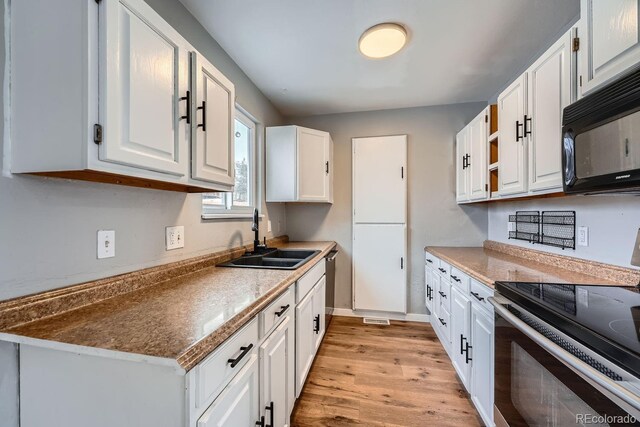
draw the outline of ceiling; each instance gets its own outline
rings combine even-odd
[[[579,0],[220,0],[180,0],[260,89],[285,116],[297,116],[435,105],[489,100],[512,79],[579,14]],[[410,41],[400,53],[386,59],[370,60],[361,55],[357,48],[359,36],[368,28],[380,22],[397,22],[407,27]]]

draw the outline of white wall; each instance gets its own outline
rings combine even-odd
[[[576,196],[538,200],[491,203],[489,209],[489,222],[488,235],[489,239],[534,249],[629,267],[631,266],[630,261],[637,233],[640,226],[640,198],[636,196],[610,195],[595,195],[593,196]],[[576,246],[576,250],[567,249],[563,250],[555,247],[537,244],[533,245],[524,241],[508,239],[507,224],[509,215],[518,210],[576,210],[576,226],[589,226],[589,247]]]
[[[351,138],[355,137],[408,134],[408,177],[409,275],[408,310],[412,313],[426,313],[424,302],[424,249],[425,245],[478,246],[486,239],[487,223],[487,205],[458,206],[455,201],[455,175],[454,155],[455,135],[487,104],[465,104],[318,116],[302,118],[290,118],[288,122],[330,132],[334,142],[334,202],[332,206],[326,205],[286,204],[287,232],[293,240],[337,240],[341,252],[337,259],[336,288],[336,308],[351,308],[352,200],[352,159]],[[384,242],[380,242],[380,249],[384,250]],[[384,194],[380,199],[384,204]]]
[[[253,237],[248,220],[226,221],[201,221],[201,195],[188,194],[92,183],[16,175],[8,176],[8,170],[4,170],[0,182],[0,300],[78,283],[172,261],[183,259],[252,241]],[[265,125],[279,124],[282,119],[279,113],[222,49],[177,0],[147,0],[150,4],[214,64],[234,82],[239,103]],[[116,233],[116,258],[96,260],[96,233],[97,229],[114,229]],[[185,225],[185,248],[169,252],[164,249],[164,227],[170,225]],[[285,233],[285,213],[283,204],[271,204],[267,213],[273,224],[273,234]],[[4,24],[0,21],[0,60],[0,73],[4,79]],[[266,232],[266,221],[262,221],[262,229]],[[5,130],[0,122],[0,135]],[[0,140],[0,151],[4,146]]]

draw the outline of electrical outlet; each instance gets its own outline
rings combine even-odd
[[[268,220],[267,223],[267,232],[270,233],[272,232],[272,224],[271,220]]]
[[[184,232],[184,226],[173,226],[171,227],[166,227],[166,250],[172,250],[182,248],[184,248],[185,237]]]
[[[97,233],[97,258],[100,259],[115,257],[115,230],[99,230]]]
[[[510,232],[516,231],[516,224],[513,222],[507,222],[507,231]]]
[[[585,226],[579,226],[577,229],[577,245],[582,246],[588,246],[589,244],[589,228]]]

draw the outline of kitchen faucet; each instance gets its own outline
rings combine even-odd
[[[259,209],[255,208],[253,214],[252,229],[255,233],[254,238],[253,252],[256,253],[260,249],[266,249],[266,235],[265,237],[265,241],[264,245],[260,245],[259,234],[259,215],[258,210]]]

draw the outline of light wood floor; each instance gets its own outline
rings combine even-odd
[[[390,326],[364,325],[360,318],[334,317],[318,353],[305,387],[292,416],[292,427],[321,426],[465,426],[478,426],[482,424],[464,388],[457,379],[453,366],[430,325],[422,323],[393,321]]]

